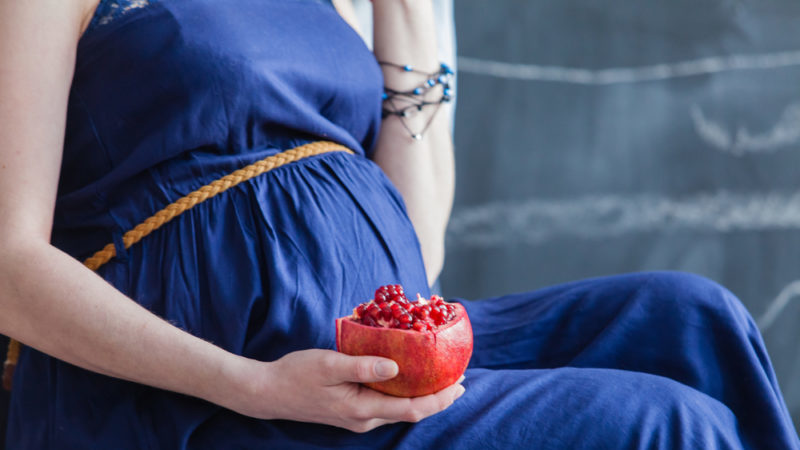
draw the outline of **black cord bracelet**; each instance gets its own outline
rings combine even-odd
[[[414,140],[420,140],[431,124],[441,104],[449,102],[453,99],[454,94],[451,84],[455,73],[446,63],[441,63],[438,71],[432,72],[419,71],[410,65],[402,65],[383,61],[379,61],[379,65],[393,67],[408,73],[417,73],[425,76],[425,81],[414,88],[406,91],[395,90],[385,86],[382,97],[384,104],[382,111],[382,118],[393,116],[398,116],[404,127]],[[404,119],[411,117],[416,112],[421,112],[424,108],[435,105],[436,109],[424,126],[422,130],[416,133],[409,128]],[[442,95],[437,101],[428,101],[423,98],[427,93],[438,85],[442,85]],[[402,105],[398,106],[398,101],[403,101]]]

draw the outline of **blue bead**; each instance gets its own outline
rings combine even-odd
[[[447,77],[443,75],[440,75],[438,78],[438,82],[443,84],[447,82]]]
[[[385,93],[382,94],[382,99],[385,100],[388,98],[388,95]]]
[[[406,71],[409,72],[413,70],[413,67],[410,65],[406,65],[402,68]]]
[[[423,92],[421,88],[417,87],[419,88],[415,88],[413,92],[415,95],[419,95]]]
[[[448,88],[447,88],[443,90],[443,95],[447,97],[451,96],[452,92],[452,90]]]
[[[427,81],[427,85],[433,87],[436,83],[437,82],[433,79],[428,79]]]

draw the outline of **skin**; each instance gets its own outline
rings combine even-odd
[[[49,243],[64,139],[67,103],[78,39],[88,23],[99,0],[0,0],[0,212],[0,332],[50,355],[92,371],[202,398],[243,414],[262,419],[285,419],[328,424],[359,432],[397,421],[417,422],[448,407],[464,390],[459,382],[433,395],[410,399],[393,398],[363,387],[359,383],[389,379],[398,373],[395,362],[377,357],[352,357],[328,350],[307,350],[291,353],[270,363],[237,356],[177,328],[138,305],[81,264]],[[385,120],[375,159],[402,193],[422,247],[429,278],[435,279],[442,265],[444,229],[451,205],[453,188],[452,146],[445,117],[441,110],[422,143],[413,141],[397,120]],[[375,53],[379,59],[435,69],[433,18],[429,0],[375,0]],[[415,84],[396,72],[386,72],[386,84],[400,89]],[[417,117],[408,125],[419,130],[427,117]]]

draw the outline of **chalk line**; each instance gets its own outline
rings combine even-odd
[[[760,70],[800,66],[800,51],[786,51],[770,53],[715,56],[689,60],[636,67],[617,67],[601,69],[586,69],[569,67],[511,63],[458,56],[459,71],[469,73],[516,80],[570,83],[586,85],[604,85],[664,80],[674,78],[686,77],[738,70]]]
[[[701,139],[716,150],[739,157],[749,154],[768,153],[800,142],[800,102],[789,104],[785,109],[780,118],[772,128],[764,133],[758,134],[752,134],[748,129],[741,126],[737,127],[736,132],[729,131],[724,125],[707,117],[698,105],[693,105],[690,114],[696,130]]]
[[[623,235],[630,233],[676,229],[702,229],[720,232],[747,230],[800,229],[800,192],[774,192],[741,194],[722,191],[714,193],[696,195],[684,198],[672,198],[654,195],[598,195],[560,200],[548,199],[532,199],[515,202],[497,202],[459,209],[454,212],[448,227],[447,244],[463,248],[489,248],[523,244],[536,244],[556,238],[573,237],[593,239]]]
[[[757,321],[759,329],[763,332],[770,328],[781,313],[787,307],[791,300],[800,298],[800,280],[796,280],[784,287],[779,294],[769,305],[765,312]]]

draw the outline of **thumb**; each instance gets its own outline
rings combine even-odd
[[[357,382],[363,383],[381,381],[393,378],[399,373],[399,367],[393,360],[381,357],[367,356],[357,356],[341,355],[346,357],[342,359],[341,371],[340,373],[342,381]]]

